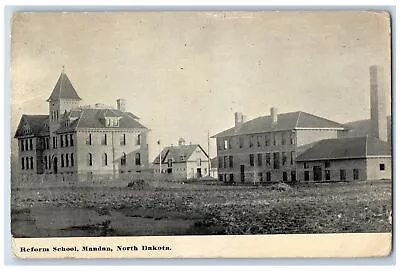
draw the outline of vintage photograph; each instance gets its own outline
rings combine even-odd
[[[317,11],[203,12],[50,12],[14,13],[11,24],[10,91],[11,103],[11,235],[15,238],[245,235],[361,233],[392,233],[392,221],[391,23],[389,13],[373,11]]]

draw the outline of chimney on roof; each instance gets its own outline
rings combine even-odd
[[[370,132],[371,136],[379,139],[383,141],[387,141],[387,127],[386,104],[386,92],[384,78],[384,72],[381,66],[374,65],[369,67],[370,79],[370,105],[371,123]]]
[[[178,145],[181,146],[185,145],[185,141],[184,138],[181,137],[178,142]]]
[[[121,98],[117,100],[117,109],[123,112],[125,112],[125,106],[126,100],[122,98]]]
[[[240,127],[245,121],[246,123],[246,119],[247,119],[245,115],[244,115],[240,112],[235,112],[234,117],[235,115],[235,127]]]
[[[278,114],[277,113],[277,108],[275,107],[271,107],[270,112],[270,113],[272,119],[272,123],[275,124],[277,123]]]

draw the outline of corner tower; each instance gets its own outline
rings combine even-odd
[[[50,133],[52,133],[59,128],[60,122],[65,111],[69,111],[74,108],[78,107],[81,99],[78,95],[71,82],[65,72],[63,67],[63,69],[53,90],[49,98],[46,100],[49,104],[49,123]]]

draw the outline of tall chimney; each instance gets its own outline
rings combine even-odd
[[[270,112],[270,114],[272,119],[272,123],[275,124],[277,123],[277,116],[278,118],[277,113],[277,108],[275,107],[271,107]]]
[[[370,73],[370,103],[371,123],[370,132],[371,136],[379,139],[383,141],[387,141],[387,127],[386,104],[386,94],[383,68],[380,66],[374,65],[370,67],[369,71]]]
[[[241,112],[235,112],[234,117],[235,115],[235,127],[239,127],[243,122],[243,116]]]
[[[125,111],[125,104],[126,100],[122,98],[121,98],[117,100],[117,109],[123,112]]]

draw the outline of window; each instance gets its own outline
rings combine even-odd
[[[50,143],[49,145],[50,138],[46,138],[46,149],[50,149]]]
[[[274,146],[277,145],[277,140],[276,139],[277,135],[273,133],[272,135],[273,139],[273,144]]]
[[[234,181],[234,176],[235,175],[231,174],[230,173],[229,178],[230,183],[233,183]]]
[[[120,145],[126,145],[126,134],[122,134],[124,135],[121,135],[120,141]]]
[[[200,167],[201,167],[201,158],[198,158],[197,161],[197,166]]]
[[[223,174],[219,174],[218,177],[219,177],[219,181],[222,182],[223,182]]]
[[[70,134],[70,146],[74,146],[73,134]]]
[[[290,154],[290,165],[293,165],[294,163],[295,152],[293,150]]]
[[[325,168],[330,168],[330,161],[325,161],[324,166],[325,164]]]
[[[305,181],[309,181],[309,171],[304,171],[304,179]]]
[[[104,153],[103,156],[103,165],[106,166],[108,165],[108,160],[107,153]]]
[[[229,168],[233,168],[233,156],[229,156]]]
[[[51,158],[52,157],[48,156],[48,169],[51,169]]]
[[[331,177],[330,170],[325,170],[325,179],[326,181],[330,181],[331,178],[329,177]]]
[[[137,139],[137,145],[141,145],[141,136],[142,135],[138,134]]]
[[[258,175],[259,182],[263,182],[264,181],[263,178],[263,173],[261,172],[259,172]]]
[[[305,162],[304,161],[303,167],[304,169],[308,169],[309,167],[307,163]]]
[[[66,167],[69,167],[69,157],[68,152],[65,156],[66,163]]]
[[[102,143],[101,141],[102,145],[107,145],[107,134],[104,134],[103,138],[102,139]]]
[[[243,137],[239,137],[239,148],[243,148],[244,142],[244,138]]]
[[[86,142],[87,145],[92,145],[92,136],[93,135],[89,134],[87,139]]]
[[[287,182],[288,180],[287,172],[283,172],[283,177],[282,175],[283,179],[283,182]]]
[[[65,155],[61,154],[61,167],[64,167],[64,156]]]
[[[21,169],[24,170],[25,169],[25,165],[24,160],[25,162],[24,158],[21,158]]]
[[[380,171],[385,171],[385,164],[384,163],[380,163],[379,166]]]
[[[24,140],[20,140],[19,143],[20,143],[21,151],[24,151]]]
[[[49,168],[48,167],[47,155],[46,157],[45,155],[44,159],[45,169]]]
[[[72,153],[71,152],[70,157],[71,167],[75,166],[74,165],[74,154]]]
[[[291,181],[294,182],[296,181],[296,171],[291,171]]]
[[[218,159],[218,168],[223,168],[223,157],[219,156]]]
[[[136,153],[135,156],[135,165],[141,165],[141,160],[140,153]],[[168,162],[168,166],[171,167],[172,167],[172,159],[169,159]]]
[[[33,169],[34,169],[33,161],[33,157],[30,157],[30,168]]]
[[[58,138],[54,137],[52,138],[53,140],[53,149],[55,149],[57,147],[56,140]]]
[[[271,172],[266,172],[266,180],[267,182],[271,182]]]
[[[63,147],[64,146],[63,135],[60,135],[60,147]]]
[[[121,159],[120,164],[121,162],[121,166],[125,166],[126,164],[126,155],[127,154],[123,153]]]
[[[224,156],[223,159],[223,168],[227,168],[227,161],[228,157],[226,156]]]
[[[266,166],[270,166],[271,164],[271,154],[270,153],[266,153],[266,157],[265,162],[266,160]]]
[[[286,136],[285,138],[286,134],[284,133],[282,133],[281,142],[282,145],[286,145]]]
[[[262,166],[262,155],[260,152],[258,155],[257,153],[258,166]]]
[[[280,153],[278,152],[274,152],[273,155],[273,168],[275,169],[279,169],[280,167]]]
[[[219,140],[217,142],[217,149],[220,150],[222,149],[222,142],[223,141]]]
[[[249,157],[249,162],[250,166],[254,166],[254,154],[250,154]]]
[[[266,134],[265,137],[265,146],[270,146],[271,142],[270,141],[270,134]]]
[[[228,149],[228,140],[224,140],[224,150]]]
[[[232,139],[230,139],[232,138],[228,139],[228,149],[232,149],[232,141],[231,143]]]
[[[346,179],[346,170],[342,169],[340,171],[340,179],[341,181],[345,181]]]
[[[353,169],[353,179],[355,180],[359,180],[359,170],[357,169]]]
[[[69,146],[68,135],[67,133],[65,136],[65,146],[68,147]]]
[[[25,159],[26,165],[26,169],[29,169],[29,159],[27,156]]]
[[[285,152],[282,152],[282,165],[286,165],[287,160],[287,156]]]
[[[29,142],[30,150],[33,150],[33,139],[29,139]]]
[[[249,139],[249,147],[252,148],[253,146],[253,136],[250,136]]]
[[[88,166],[92,166],[93,164],[93,157],[91,153],[89,153],[88,156]]]
[[[290,144],[293,145],[295,144],[295,133],[293,130],[290,136]]]
[[[257,147],[261,147],[262,136],[261,138],[261,136],[257,136]]]

